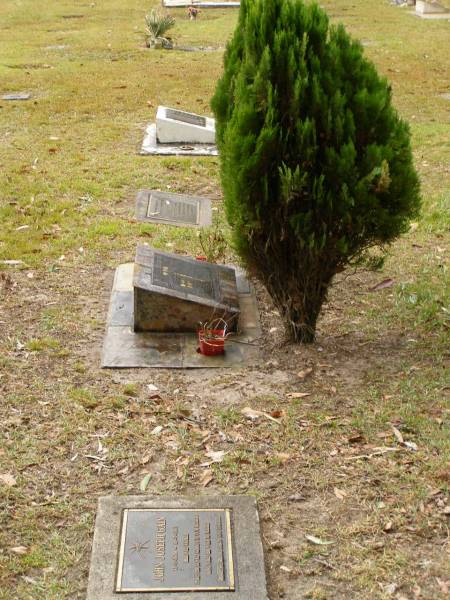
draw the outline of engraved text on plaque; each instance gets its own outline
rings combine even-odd
[[[233,558],[231,516],[231,509],[124,509],[123,514],[119,558],[117,571],[116,592],[187,591],[235,591],[235,572]]]

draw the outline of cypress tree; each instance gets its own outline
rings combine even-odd
[[[325,12],[316,4],[306,4],[300,0],[242,0],[238,24],[225,53],[223,73],[211,102],[216,119],[216,135],[220,154],[221,176],[226,214],[233,231],[235,248],[250,270],[260,278],[280,312],[290,339],[297,342],[311,342],[315,339],[316,322],[333,277],[351,263],[361,262],[373,247],[385,247],[408,228],[408,221],[417,216],[420,205],[419,182],[413,165],[408,124],[400,119],[391,102],[391,90],[386,80],[379,76],[373,64],[364,57],[361,44],[351,38],[342,25],[332,27]]]

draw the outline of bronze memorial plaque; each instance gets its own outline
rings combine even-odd
[[[173,109],[167,108],[165,112],[166,118],[178,121],[197,126],[206,127],[206,118],[195,114],[177,110],[178,109]]]
[[[215,264],[192,260],[191,261],[181,260],[176,256],[169,255],[161,253],[155,253],[154,257],[153,274],[153,284],[168,289],[183,293],[189,293],[202,298],[214,300],[218,302],[221,300],[221,294],[219,276]]]
[[[200,200],[186,197],[175,198],[163,193],[153,192],[149,194],[147,217],[152,217],[153,219],[168,222],[177,222],[198,225],[199,221],[200,205]]]
[[[116,592],[122,592],[235,591],[235,572],[233,556],[232,528],[231,524],[232,510],[227,508],[218,509],[124,509],[122,515],[121,535],[116,584]]]

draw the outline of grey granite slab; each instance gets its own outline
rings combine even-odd
[[[149,497],[143,496],[109,496],[99,498],[94,535],[87,595],[87,600],[164,600],[268,600],[259,518],[256,501],[253,497],[245,496]],[[145,581],[153,578],[158,581],[176,581],[168,576],[164,563],[173,560],[173,548],[169,536],[174,531],[167,532],[168,519],[177,520],[178,527],[186,529],[190,536],[189,544],[193,554],[190,559],[203,569],[207,559],[203,537],[207,511],[213,516],[221,514],[228,522],[228,527],[221,530],[228,537],[222,548],[227,555],[223,563],[225,571],[232,569],[225,579],[229,591],[214,591],[211,577],[207,578],[203,572],[197,573],[200,584],[193,584],[192,589],[210,581],[211,587],[205,590],[175,591],[164,590],[117,592],[124,580],[123,565],[127,568],[126,579],[127,585],[133,587],[143,575]],[[140,520],[142,527],[128,527],[128,517],[135,511],[157,511],[161,524],[158,530],[152,528],[152,518]],[[197,532],[181,513],[200,511],[203,519]],[[144,573],[141,565],[137,570],[136,565],[145,560],[151,573]],[[196,557],[195,537],[199,532],[203,541],[198,540],[198,548]],[[148,539],[140,539],[146,532],[146,527],[151,534]],[[181,548],[176,555],[182,557]]]
[[[156,124],[152,123],[147,127],[140,153],[142,155],[163,155],[192,156],[218,156],[218,151],[216,145],[200,144],[175,144],[159,143],[156,134]]]

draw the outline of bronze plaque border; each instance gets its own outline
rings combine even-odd
[[[194,592],[235,591],[235,576],[231,519],[232,508],[164,508],[123,508],[122,513],[119,549],[115,592],[120,593],[126,593],[133,592],[137,593],[148,592],[164,592],[168,593],[179,592]],[[183,588],[179,587],[175,588],[162,587],[146,588],[123,588],[121,584],[125,550],[125,543],[127,528],[128,512],[217,512],[224,513],[225,517],[228,554],[229,578],[229,586],[215,587],[187,587]]]

